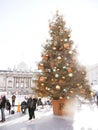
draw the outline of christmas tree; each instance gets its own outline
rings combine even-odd
[[[88,81],[86,78],[86,68],[82,65],[79,64],[77,56],[78,56],[77,49],[74,45],[74,43],[71,39],[71,29],[66,27],[66,24],[64,20],[64,17],[58,13],[58,10],[55,15],[51,21],[49,21],[49,40],[48,38],[43,46],[43,48],[41,56],[41,60],[38,64],[38,69],[42,72],[37,75],[37,90],[38,96],[42,97],[46,97],[48,96],[54,99],[58,99],[63,98],[69,99],[74,97],[79,96],[86,98],[87,98],[91,97],[92,93],[90,89],[90,86]]]

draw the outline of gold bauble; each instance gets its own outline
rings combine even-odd
[[[65,79],[65,76],[62,76],[62,79]]]
[[[68,73],[72,72],[72,70],[69,66],[67,69]]]
[[[41,86],[44,86],[44,83],[41,83]]]
[[[77,84],[78,88],[80,85],[78,82]]]
[[[64,46],[65,49],[70,49],[70,47],[69,43],[65,43]]]
[[[44,60],[48,60],[49,56],[48,55],[44,55],[43,58]]]
[[[61,56],[58,56],[57,59],[60,60],[62,59]]]
[[[70,92],[71,93],[73,93],[72,89]]]
[[[58,85],[56,85],[56,89],[59,90],[60,90],[60,86]]]
[[[42,70],[44,70],[44,66],[41,62],[39,65],[39,69]]]
[[[61,97],[60,95],[59,99],[63,99],[62,95]]]
[[[40,82],[45,82],[46,78],[44,76],[40,76],[39,78]]]
[[[85,72],[82,72],[82,74],[85,74]]]
[[[53,50],[56,50],[56,47],[53,47]]]

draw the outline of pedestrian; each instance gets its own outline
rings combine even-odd
[[[10,115],[11,108],[11,104],[8,98],[6,101],[6,110],[10,111],[9,112]]]
[[[26,113],[27,106],[27,102],[25,98],[21,103],[21,109],[22,113]]]
[[[28,99],[27,103],[29,116],[29,120],[31,120],[33,118],[34,120],[35,116],[35,113],[37,100],[34,96],[30,95],[30,97]]]
[[[47,100],[47,105],[51,105],[51,101],[49,100]]]
[[[44,107],[43,103],[41,98],[40,97],[37,101],[37,106],[38,106],[43,109]]]
[[[40,97],[37,102],[37,106],[43,106],[43,103]]]
[[[1,106],[0,104],[1,112],[1,118],[0,122],[4,122],[5,120],[5,107],[6,101],[6,97],[7,96],[3,95],[1,97]]]
[[[14,107],[15,106],[15,102],[16,96],[14,95],[12,95],[12,106]]]

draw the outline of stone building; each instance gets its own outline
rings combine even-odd
[[[33,73],[31,72],[15,71],[5,70],[0,70],[0,91],[3,92],[1,91],[6,91],[8,95],[9,94],[27,94],[32,93],[32,87],[34,87],[33,78]]]
[[[34,76],[36,72],[32,72],[30,69],[29,71],[25,63],[21,62],[23,63],[20,63],[17,67],[16,69],[15,67],[12,71],[11,69],[5,70],[0,70],[0,92],[6,92],[8,94],[15,94],[24,95],[22,94],[26,95],[29,94],[34,93],[32,89],[33,87],[37,87],[35,85],[35,78]]]

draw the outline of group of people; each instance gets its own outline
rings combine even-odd
[[[30,120],[35,118],[35,110],[37,110],[37,108],[35,107],[42,106],[42,109],[44,105],[52,105],[51,104],[51,103],[48,99],[46,103],[45,101],[45,104],[43,102],[41,98],[37,98],[33,95],[34,96],[30,95],[29,98],[25,98],[21,103],[21,110],[24,114],[26,111],[26,109],[28,109],[29,119]]]
[[[28,108],[28,116],[29,118],[28,119],[30,120],[35,118],[35,114],[36,106],[39,105],[43,105],[42,101],[40,100],[42,99],[38,99],[34,96],[30,95],[29,97],[24,99],[21,103],[21,112],[22,110],[24,114],[26,109],[27,110]],[[6,97],[6,95],[1,95],[0,98],[0,106],[1,114],[1,118],[0,122],[4,122],[5,120],[5,109],[9,110],[9,113],[10,115],[11,107],[13,107],[15,106],[15,101],[16,97],[14,94],[12,97],[12,103],[10,103],[10,102]]]
[[[34,96],[30,95],[29,98],[25,99],[23,99],[25,100],[21,102],[21,109],[22,113],[25,113],[26,111],[26,109],[28,109],[29,119],[30,120],[35,118],[35,114],[36,106],[40,105],[44,105],[43,104],[40,97],[38,100],[34,95],[32,95]]]

